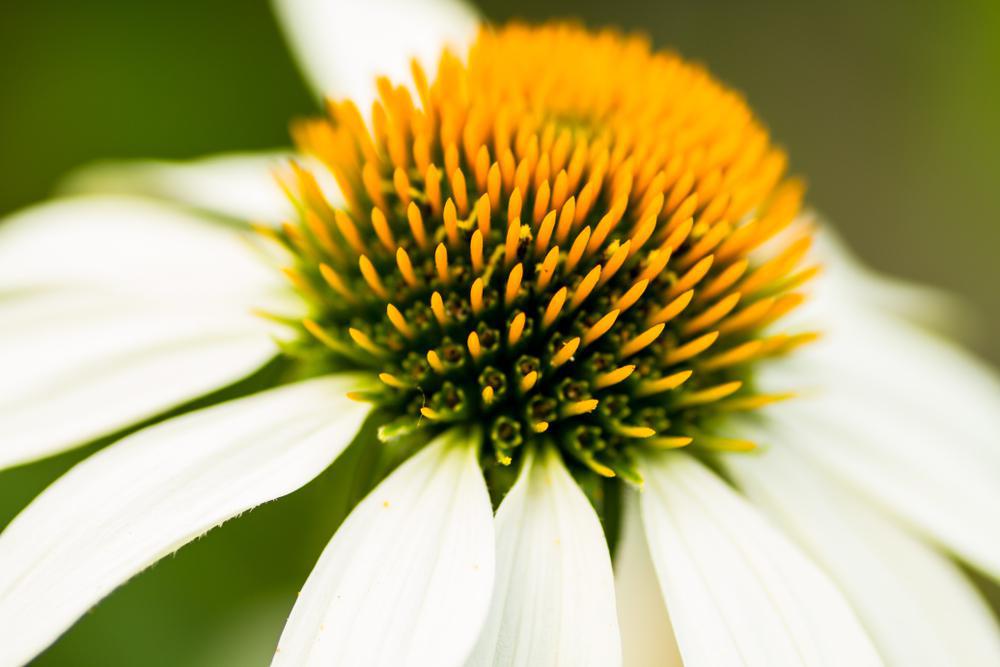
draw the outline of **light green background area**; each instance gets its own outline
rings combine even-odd
[[[980,327],[970,334],[975,349],[1000,362],[1000,15],[1000,3],[990,0],[933,3],[844,1],[835,3],[769,2],[510,1],[488,0],[483,9],[492,19],[575,17],[593,26],[613,25],[647,32],[655,42],[707,64],[720,78],[744,92],[810,184],[809,202],[831,220],[868,263],[899,275],[947,287],[967,301]],[[261,0],[175,0],[168,2],[39,0],[4,4],[0,14],[0,214],[46,197],[66,171],[95,159],[151,156],[183,158],[221,151],[269,148],[287,143],[288,119],[313,112],[314,106],[285,49],[266,3]],[[45,665],[264,665],[296,592],[344,511],[346,493],[326,474],[302,492],[233,521],[137,578],[91,613],[37,664]],[[0,474],[0,527],[25,502],[83,454],[77,452],[40,465]]]

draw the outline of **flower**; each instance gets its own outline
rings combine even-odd
[[[139,430],[81,462],[37,498],[0,534],[0,665],[28,662],[115,586],[218,524],[303,486],[333,462],[366,423],[378,427],[378,446],[405,460],[360,502],[329,543],[302,589],[278,645],[273,664],[913,664],[990,664],[1000,661],[1000,636],[990,612],[946,552],[993,577],[1000,576],[1000,456],[995,442],[1000,386],[990,372],[907,321],[936,303],[926,292],[872,275],[852,262],[822,224],[799,212],[802,186],[784,175],[784,158],[739,96],[676,56],[654,52],[640,39],[564,25],[482,29],[462,6],[445,2],[326,4],[297,0],[278,6],[320,91],[336,93],[326,117],[295,126],[300,153],[272,186],[262,160],[220,158],[194,165],[109,167],[77,177],[76,188],[132,191],[74,198],[24,211],[0,228],[4,378],[0,387],[0,465],[27,463],[136,423],[243,377],[279,354],[294,372],[270,389],[183,414]],[[221,213],[229,225],[203,221],[191,208]],[[233,218],[289,222],[251,228]],[[135,196],[182,200],[185,210]]]

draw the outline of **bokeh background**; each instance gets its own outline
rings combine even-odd
[[[778,141],[789,149],[794,170],[809,179],[811,204],[833,222],[857,253],[878,269],[946,288],[966,302],[972,326],[962,325],[973,349],[995,363],[1000,362],[1000,39],[1000,4],[994,0],[965,0],[955,3],[849,0],[834,3],[709,1],[483,0],[479,5],[489,19],[573,17],[593,26],[613,25],[648,33],[655,43],[707,64],[719,77],[745,93]],[[215,152],[287,146],[288,120],[317,108],[293,65],[266,0],[181,0],[142,2],[127,0],[36,0],[0,5],[0,216],[50,195],[65,172],[96,159],[139,157],[187,158]],[[344,511],[350,491],[332,486],[327,474],[297,494],[264,507],[209,534],[112,595],[39,660],[38,665],[266,665],[295,594]],[[0,475],[0,528],[39,490],[93,448]],[[364,465],[355,452],[338,465]]]

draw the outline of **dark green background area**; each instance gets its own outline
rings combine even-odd
[[[968,301],[981,326],[971,343],[986,356],[1000,361],[1000,3],[990,0],[932,4],[851,0],[834,3],[714,1],[642,2],[488,0],[483,10],[491,19],[576,17],[593,26],[613,25],[646,31],[659,44],[706,63],[718,76],[744,92],[810,184],[810,200],[873,266],[948,288]],[[95,159],[134,157],[186,158],[221,151],[269,148],[287,144],[288,119],[314,111],[313,103],[284,46],[267,4],[262,0],[175,0],[168,2],[39,0],[2,4],[0,20],[0,215],[48,196],[66,171]],[[229,523],[133,581],[93,611],[37,663],[51,665],[264,665],[297,590],[344,511],[346,490],[334,487],[329,473],[299,493]],[[41,488],[83,455],[76,453],[0,475],[0,527]]]

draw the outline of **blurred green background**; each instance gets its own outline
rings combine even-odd
[[[481,7],[490,19],[576,17],[593,26],[614,25],[647,32],[654,41],[707,64],[718,76],[743,92],[791,155],[794,170],[808,177],[811,203],[834,223],[858,253],[876,268],[950,289],[968,302],[979,325],[970,344],[993,362],[1000,361],[1000,30],[1000,4],[994,0],[936,3],[844,1],[836,3],[713,1],[639,2],[486,0]],[[0,13],[0,215],[45,198],[67,170],[96,159],[134,157],[186,158],[219,151],[270,148],[287,144],[288,119],[315,109],[264,0],[179,0],[139,3],[126,0],[36,0],[31,3],[3,3]],[[265,665],[295,594],[343,512],[344,496],[323,477],[301,492],[234,521],[168,559],[110,597],[37,662],[42,665]],[[78,453],[0,475],[0,527],[41,488],[83,455]]]

